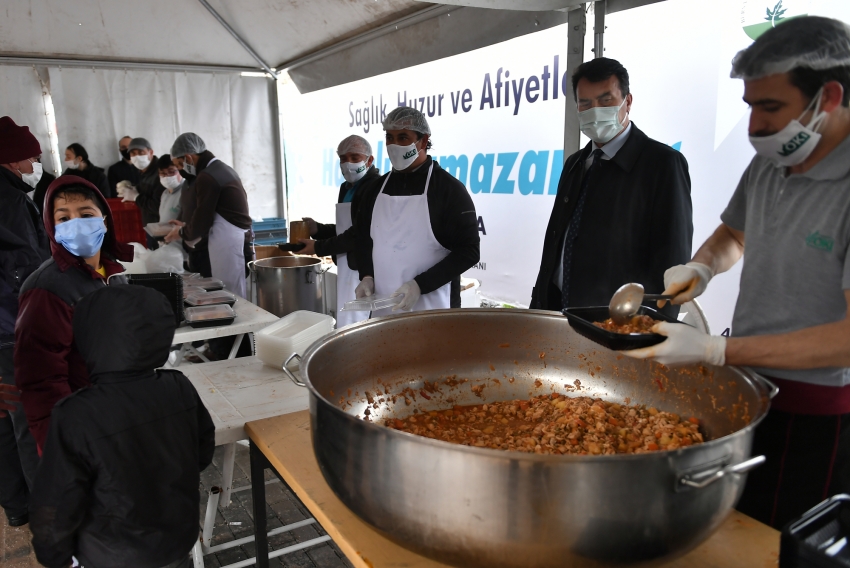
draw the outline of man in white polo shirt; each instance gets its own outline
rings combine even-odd
[[[768,31],[734,58],[732,76],[745,79],[744,100],[751,106],[749,137],[757,153],[744,173],[715,233],[705,242],[688,265],[672,267],[665,274],[665,294],[675,294],[678,305],[703,293],[712,275],[728,270],[746,251],[731,337],[709,336],[687,326],[661,323],[655,329],[669,338],[655,347],[623,353],[643,358],[652,357],[664,364],[708,363],[750,366],[777,384],[780,389],[765,420],[756,429],[752,453],[768,457],[765,465],[750,474],[738,509],[778,529],[832,494],[850,491],[850,235],[850,28],[839,21],[819,17],[802,17],[789,20]]]

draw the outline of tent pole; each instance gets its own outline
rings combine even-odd
[[[595,18],[594,31],[594,57],[597,58],[604,57],[604,44],[605,18],[607,10],[607,0],[597,0],[594,6],[594,14]]]
[[[577,9],[571,10],[568,15],[568,34],[567,67],[566,71],[568,88],[571,90],[570,78],[578,66],[584,62],[584,44],[586,29],[586,19],[585,4],[581,4]],[[564,149],[564,159],[579,150],[580,133],[574,98],[571,93],[565,97]]]
[[[280,119],[280,104],[279,91],[280,87],[278,78],[270,82],[270,95],[272,115],[272,123],[274,139],[275,162],[276,168],[275,173],[277,189],[276,195],[277,199],[277,216],[286,220],[288,214],[287,199],[285,161],[283,151],[283,134]]]
[[[218,13],[206,0],[198,0],[213,16],[236,40],[260,65],[269,75],[276,79],[277,77],[277,73],[267,65],[257,52],[252,49],[247,43]]]

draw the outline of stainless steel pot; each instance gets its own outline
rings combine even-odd
[[[323,475],[337,496],[358,516],[395,541],[424,555],[459,566],[518,567],[594,566],[650,563],[681,555],[706,539],[721,523],[741,495],[746,471],[764,458],[749,459],[754,427],[767,412],[773,387],[753,373],[738,368],[690,366],[675,370],[625,357],[600,347],[575,333],[563,317],[552,312],[496,309],[435,310],[373,320],[338,330],[310,347],[300,366],[310,392],[313,445]],[[643,404],[701,419],[708,443],[683,449],[639,455],[589,456],[544,456],[462,446],[416,436],[379,425],[385,418],[462,404],[530,397],[552,391]],[[419,396],[409,404],[381,392],[397,393],[408,386],[418,393],[425,380],[441,382],[441,392],[427,400]],[[450,389],[443,379],[453,375],[469,381]],[[479,399],[470,387],[486,384]],[[372,421],[362,418],[369,407]],[[370,407],[367,396],[378,405]]]
[[[257,305],[281,318],[294,311],[303,310],[325,313],[324,296],[324,271],[321,267],[321,262],[318,258],[303,256],[290,256],[288,257],[273,257],[249,262],[248,265],[254,276],[257,294]]]

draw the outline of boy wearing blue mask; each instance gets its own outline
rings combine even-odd
[[[15,328],[15,353],[16,383],[21,391],[23,405],[31,432],[41,453],[47,435],[52,408],[58,400],[89,384],[85,363],[74,345],[72,322],[74,307],[82,297],[105,286],[108,278],[124,271],[117,260],[132,261],[133,247],[116,242],[111,212],[105,199],[93,184],[74,176],[60,176],[47,189],[43,214],[44,225],[49,238],[52,257],[43,263],[23,284],[19,298],[19,310]],[[111,279],[110,284],[127,283],[121,275]]]

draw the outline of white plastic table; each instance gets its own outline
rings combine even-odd
[[[183,325],[175,330],[173,345],[180,345],[181,347],[172,366],[176,367],[180,364],[186,351],[192,351],[204,361],[209,362],[206,358],[191,347],[192,342],[231,336],[235,336],[234,344],[227,359],[234,359],[245,334],[258,331],[277,321],[278,317],[271,313],[242,298],[238,298],[233,307],[237,317],[232,324],[228,325],[204,328],[193,328],[187,325]]]
[[[202,531],[203,538],[193,553],[196,566],[203,566],[202,558],[203,554],[214,552],[220,548],[229,547],[254,539],[249,537],[214,547],[210,543],[215,512],[220,501],[226,507],[230,502],[235,456],[236,442],[249,439],[243,427],[246,422],[306,410],[308,406],[308,390],[292,383],[281,370],[265,366],[256,356],[185,366],[180,369],[190,380],[210,414],[215,428],[215,445],[225,447],[223,459],[222,489],[211,494],[207,504],[207,513]]]

